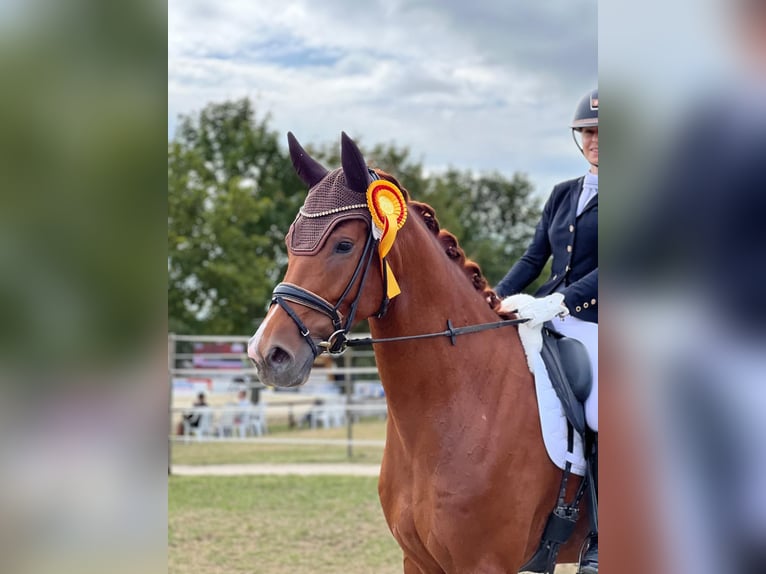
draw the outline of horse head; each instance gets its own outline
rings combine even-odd
[[[255,366],[261,381],[269,386],[294,387],[303,384],[307,379],[316,356],[323,351],[339,354],[345,347],[345,334],[357,323],[381,311],[385,301],[382,271],[367,196],[368,185],[380,176],[368,167],[358,147],[346,134],[342,133],[341,168],[329,171],[308,155],[291,132],[288,139],[291,158],[296,172],[309,189],[306,199],[287,234],[288,266],[284,279],[274,290],[269,312],[248,345],[248,354]]]

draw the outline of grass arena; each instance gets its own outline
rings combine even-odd
[[[368,467],[380,463],[382,447],[355,446],[350,460],[346,446],[329,444],[305,445],[260,443],[255,440],[225,442],[211,441],[172,442],[172,464],[203,470],[217,464],[232,468],[236,465],[253,464],[319,466],[335,465],[339,474],[310,476],[287,475],[197,476],[170,475],[168,485],[168,572],[175,574],[223,573],[293,574],[300,573],[397,574],[401,572],[401,551],[387,527],[378,498],[376,476],[343,476],[343,469],[351,465]],[[279,430],[278,422],[270,437],[277,439],[286,437],[337,441],[346,437],[346,428]],[[381,419],[360,420],[354,427],[354,437],[360,440],[385,440],[385,424]],[[574,574],[575,566],[564,565],[557,567],[556,574]]]

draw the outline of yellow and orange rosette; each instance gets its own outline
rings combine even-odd
[[[391,182],[384,180],[374,180],[368,187],[366,196],[368,208],[372,216],[372,220],[379,233],[379,255],[381,262],[391,249],[398,231],[405,223],[407,216],[407,206],[402,192]],[[386,267],[388,291],[387,296],[392,299],[401,292],[398,284],[389,266]]]

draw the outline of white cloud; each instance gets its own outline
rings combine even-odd
[[[252,1],[169,0],[169,132],[174,128],[177,114],[198,111],[209,102],[251,96],[260,113],[271,113],[275,130],[295,132],[304,143],[336,141],[342,129],[367,143],[391,142],[408,147],[430,170],[447,165],[479,171],[526,172],[543,195],[558,181],[581,174],[586,166],[570,139],[567,126],[579,98],[597,82],[596,0],[539,0],[532,2],[434,0],[358,2],[354,0],[264,0]]]

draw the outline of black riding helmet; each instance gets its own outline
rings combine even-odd
[[[577,105],[573,119],[570,126],[572,130],[572,135],[578,148],[582,153],[583,149],[581,144],[576,137],[576,132],[581,132],[583,128],[592,127],[598,127],[598,89],[596,88],[583,96]]]

